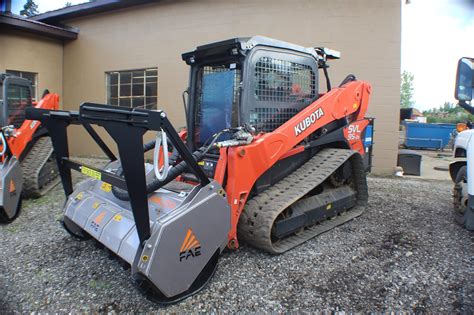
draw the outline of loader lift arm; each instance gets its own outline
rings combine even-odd
[[[169,139],[189,168],[196,176],[202,186],[209,184],[209,180],[195,160],[192,154],[182,141],[164,112],[141,109],[130,109],[107,105],[88,103],[82,103],[79,112],[69,111],[54,111],[34,108],[28,109],[26,114],[29,119],[38,120],[47,128],[51,136],[62,181],[64,191],[67,198],[73,191],[71,169],[87,174],[115,186],[128,191],[139,238],[141,245],[150,237],[150,224],[148,208],[143,148],[143,135],[148,131],[157,131],[164,130],[168,135]],[[103,127],[116,143],[120,155],[124,178],[110,172],[76,162],[69,159],[67,128],[70,124],[83,125],[102,150],[113,161],[115,156],[90,125],[97,125]],[[180,174],[172,174],[168,181],[178,176]],[[163,181],[162,186],[167,182]]]

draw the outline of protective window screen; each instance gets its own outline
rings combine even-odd
[[[250,110],[250,114],[249,123],[259,132],[271,132],[283,124],[295,115],[304,105],[308,104],[315,99],[316,91],[316,76],[311,66],[286,60],[278,59],[265,56],[258,59],[255,65],[254,74],[254,95],[256,102],[255,107]]]
[[[250,124],[255,128],[257,132],[272,132],[295,115],[299,110],[296,108],[258,108],[258,107],[250,111]]]
[[[254,72],[255,88],[254,94],[257,101],[281,102],[292,103],[301,103],[309,101],[315,97],[315,83],[316,81],[315,74],[309,65],[301,64],[285,60],[276,59],[269,57],[261,57],[256,63]]]
[[[25,109],[32,106],[31,99],[30,91],[28,87],[13,84],[9,84],[7,89],[8,89],[7,95],[8,113],[8,125],[12,125],[16,128],[20,128],[25,119]]]
[[[214,135],[224,129],[237,126],[238,122],[239,85],[241,76],[241,71],[238,65],[234,63],[229,65],[209,66],[205,66],[201,68],[198,74],[197,87],[197,113],[195,123],[196,129],[195,141],[199,144],[204,143]]]
[[[11,70],[6,70],[6,74],[11,74],[15,76],[27,79],[31,81],[32,91],[32,97],[33,101],[37,101],[37,73],[23,71]]]
[[[134,107],[150,109],[157,109],[157,68],[149,68],[147,69],[142,69],[123,71],[119,71],[107,72],[107,103],[111,105],[115,105],[127,107]]]

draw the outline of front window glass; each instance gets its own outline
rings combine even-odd
[[[30,89],[28,87],[14,84],[9,84],[7,88],[7,94],[6,98],[8,106],[8,116],[7,125],[14,125],[15,128],[20,128],[25,119],[25,109],[32,106],[31,99]]]
[[[230,64],[210,66],[204,66],[199,70],[197,80],[197,109],[195,119],[195,142],[199,145],[203,144],[215,134],[226,128],[238,126],[238,106],[240,90],[241,72],[240,64],[231,63]]]

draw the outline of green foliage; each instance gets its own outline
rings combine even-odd
[[[69,7],[72,6],[72,3],[68,1],[68,2],[65,3],[65,7]]]
[[[474,116],[468,113],[461,107],[455,105],[449,102],[445,102],[443,105],[438,108],[433,108],[423,112],[423,114],[427,119],[427,123],[456,123],[461,122],[474,121]]]
[[[408,108],[413,107],[414,103],[413,97],[414,91],[413,83],[414,79],[414,75],[407,71],[403,71],[402,75],[401,76],[400,99],[400,107],[403,108]]]
[[[20,15],[30,17],[39,14],[38,7],[38,5],[32,0],[27,0],[23,8],[24,9],[20,11]]]

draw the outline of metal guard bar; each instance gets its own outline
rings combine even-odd
[[[26,109],[26,118],[40,121],[47,129],[51,138],[64,191],[67,197],[73,192],[71,169],[82,171],[84,167],[88,168],[101,174],[101,180],[121,188],[126,188],[129,194],[131,206],[141,246],[150,236],[150,231],[144,155],[143,148],[143,135],[148,131],[158,131],[162,129],[168,134],[169,139],[180,155],[199,180],[202,186],[207,185],[210,181],[197,163],[188,148],[182,141],[163,111],[155,111],[142,109],[124,108],[108,105],[89,103],[83,103],[78,111],[51,110],[32,108]],[[124,180],[117,175],[69,160],[67,128],[70,124],[83,125],[94,140],[112,161],[115,157],[99,136],[93,130],[89,125],[97,125],[103,127],[116,143],[118,149],[124,176]]]

